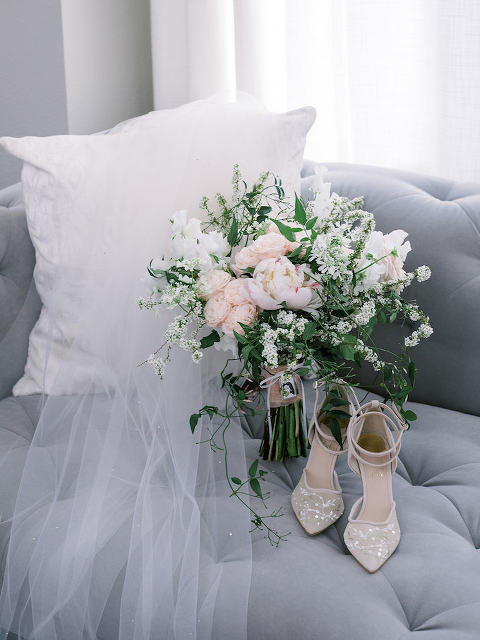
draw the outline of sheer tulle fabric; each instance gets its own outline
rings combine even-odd
[[[40,419],[27,454],[12,519],[10,544],[3,565],[4,578],[0,598],[0,630],[15,632],[21,639],[48,640],[104,639],[109,640],[212,638],[220,618],[228,617],[230,638],[245,638],[251,567],[250,514],[230,498],[224,475],[223,452],[211,453],[208,444],[196,444],[206,438],[207,423],[192,437],[188,423],[189,416],[205,404],[220,404],[225,401],[217,382],[220,355],[215,352],[195,367],[187,354],[177,351],[163,382],[146,366],[138,366],[160,342],[170,315],[164,311],[157,317],[136,307],[139,277],[145,270],[145,256],[157,256],[163,237],[136,238],[132,233],[131,255],[116,255],[113,244],[105,260],[105,272],[67,267],[57,295],[75,279],[79,294],[95,279],[103,280],[102,294],[77,316],[76,353],[79,348],[95,361],[90,380],[75,395],[44,395]],[[247,469],[241,424],[233,423],[228,433],[231,474],[245,478]],[[71,366],[67,357],[55,376],[60,382]],[[122,275],[120,279],[113,265],[122,264]],[[7,459],[9,452],[3,450],[0,463]]]

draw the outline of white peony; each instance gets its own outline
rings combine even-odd
[[[287,257],[283,256],[278,258],[265,259],[256,266],[252,279],[247,279],[251,300],[263,310],[275,310],[281,308],[281,303],[285,302],[288,307],[294,309],[300,309],[305,307],[310,303],[312,296],[311,288],[304,286],[305,275],[301,266],[295,266]]]
[[[362,273],[366,275],[362,285],[366,288],[369,288],[375,284],[382,283],[404,278],[406,274],[403,267],[406,258],[411,249],[410,242],[404,242],[408,235],[406,231],[400,230],[396,230],[388,234],[384,234],[378,231],[373,231],[367,241],[362,258],[358,266],[358,270],[368,267]]]

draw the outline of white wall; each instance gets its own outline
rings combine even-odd
[[[49,135],[63,133],[83,134],[106,129],[120,121],[149,111],[152,107],[152,89],[149,0],[0,0],[0,135],[18,136],[29,135]],[[19,180],[21,164],[0,150],[0,188]]]
[[[107,128],[120,121],[152,109],[152,90],[149,0],[61,0],[65,58],[65,68],[69,132],[76,134],[89,133]]]
[[[31,135],[48,135],[67,132],[67,117],[61,12],[61,0],[0,0],[0,135],[18,136]],[[0,188],[18,180],[21,163],[0,150]]]

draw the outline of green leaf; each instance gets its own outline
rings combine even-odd
[[[254,345],[250,344],[246,344],[242,349],[241,356],[243,361],[245,362],[247,361],[250,354],[254,347]]]
[[[250,486],[255,493],[259,498],[263,499],[263,496],[261,488],[259,482],[256,478],[252,478],[249,482]]]
[[[336,409],[335,410],[331,410],[329,413],[329,416],[332,416],[340,418],[350,418],[350,413]]]
[[[300,376],[304,376],[310,373],[310,371],[311,371],[309,367],[301,367],[295,371],[296,374]]]
[[[249,469],[248,473],[250,477],[255,477],[257,472],[259,460],[257,458],[251,465]]]
[[[411,359],[408,366],[408,374],[410,382],[413,388],[415,382],[416,368],[414,363]]]
[[[308,322],[304,330],[303,335],[303,339],[306,341],[310,340],[313,336],[315,332],[317,327],[317,323],[313,322]]]
[[[242,481],[237,477],[231,477],[231,482],[237,485],[241,485],[242,483]]]
[[[258,213],[259,215],[264,216],[268,215],[271,211],[272,209],[270,206],[264,205],[260,207],[259,206]]]
[[[204,337],[200,339],[200,346],[202,349],[207,348],[211,346],[215,343],[220,341],[220,337],[218,332],[214,329],[211,333]]]
[[[227,243],[228,241],[229,245],[233,247],[237,244],[238,234],[238,223],[236,218],[234,215],[232,222],[227,238]]]
[[[410,410],[406,410],[404,413],[404,418],[408,421],[414,421],[417,419],[417,415],[412,411]]]
[[[381,310],[378,314],[378,318],[380,323],[382,324],[386,324],[387,320],[386,314],[382,311]]]
[[[233,332],[236,339],[239,343],[244,344],[248,341],[247,340],[244,335],[242,335],[238,333],[234,330]]]
[[[248,273],[253,273],[255,269],[253,268],[255,267],[247,267],[241,270],[244,271]]]
[[[192,434],[193,434],[198,423],[200,416],[197,412],[196,414],[192,414],[189,421]]]
[[[328,400],[328,404],[332,405],[333,406],[347,406],[348,402],[345,399],[336,397],[330,394],[329,393]]]
[[[349,344],[343,344],[339,345],[339,350],[342,356],[345,360],[355,360],[355,354],[356,352],[353,346]]]
[[[295,249],[286,255],[290,259],[300,256],[299,255],[304,249],[305,248],[301,245]]]
[[[280,221],[276,219],[273,219],[273,221],[279,229],[280,233],[290,241],[295,243],[296,238],[294,230],[290,227]]]
[[[295,193],[295,212],[294,219],[302,225],[305,225],[307,218],[305,209],[302,202],[301,201]]]
[[[332,433],[335,439],[340,445],[342,448],[342,441],[341,428],[339,423],[337,419],[333,417],[329,419],[329,426]]]

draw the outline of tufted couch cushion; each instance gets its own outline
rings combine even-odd
[[[275,525],[284,532],[290,532],[288,539],[275,550],[257,533],[253,546],[253,569],[248,618],[248,637],[252,640],[290,640],[294,638],[336,640],[406,640],[421,631],[421,640],[479,640],[480,619],[480,418],[413,402],[410,406],[420,418],[404,439],[393,487],[402,534],[401,542],[395,553],[377,573],[370,575],[350,556],[343,542],[343,533],[351,506],[361,493],[361,480],[350,471],[342,455],[336,467],[343,490],[345,512],[341,519],[320,536],[308,537],[296,521],[290,506],[290,495],[302,472],[304,459],[294,459],[284,465],[263,463],[268,470],[264,489],[272,493],[270,506],[283,507],[284,515]],[[0,400],[0,456],[8,450],[11,464],[5,466],[0,491],[0,552],[4,557],[9,531],[7,520],[11,514],[23,464],[41,405],[40,396]],[[104,576],[118,570],[119,557],[128,555],[129,527],[129,522],[99,552],[91,589],[100,591]],[[99,635],[102,640],[118,640],[118,610],[123,574],[121,570],[117,586],[105,608]],[[227,593],[216,613],[212,638],[216,640],[231,637],[229,608],[236,606]],[[244,423],[247,456],[253,459],[258,453],[261,429]],[[45,505],[41,504],[28,516],[32,534],[40,522]],[[225,575],[231,568],[231,557],[227,547],[224,558],[217,561],[225,564]],[[307,403],[312,409],[313,393],[310,385],[307,390]]]
[[[34,250],[28,232],[20,184],[0,191],[0,364],[0,399],[10,395],[12,387],[23,373],[27,352],[29,334],[38,317],[41,304],[32,279],[35,262]]]

